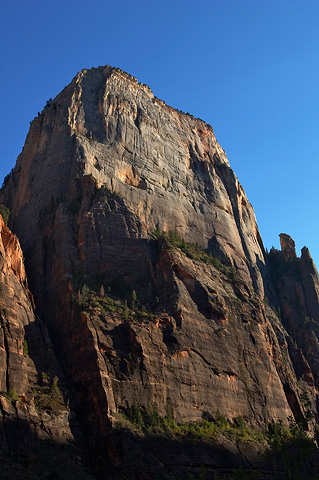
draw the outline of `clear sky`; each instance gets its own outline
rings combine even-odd
[[[34,0],[11,0],[1,4],[0,123],[0,180],[11,170],[23,146],[30,122],[50,97],[54,98],[81,69],[107,64],[119,67],[150,86],[156,96],[163,99],[166,103],[203,119],[212,125],[218,141],[225,150],[231,164],[254,208],[265,247],[279,247],[278,233],[287,233],[295,239],[298,256],[303,245],[307,245],[319,268],[319,224],[317,216],[319,181],[319,0],[163,0],[159,2],[150,0],[69,0],[50,2]]]

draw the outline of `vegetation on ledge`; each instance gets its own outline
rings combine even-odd
[[[176,439],[203,442],[212,442],[222,435],[235,442],[251,442],[266,446],[265,436],[252,428],[240,417],[236,417],[233,422],[226,420],[224,416],[217,410],[215,418],[203,419],[197,421],[182,423],[177,423],[173,416],[171,407],[169,403],[166,404],[166,414],[163,418],[158,412],[158,407],[156,403],[148,404],[146,408],[139,408],[136,401],[132,407],[127,409],[122,413],[118,415],[119,423],[129,429],[136,430],[147,435],[156,435]]]
[[[41,377],[39,384],[33,389],[34,400],[35,406],[38,412],[50,411],[55,412],[65,408],[65,405],[63,395],[58,385],[58,379],[57,377],[43,371]]]
[[[301,425],[290,419],[289,425],[285,425],[280,422],[265,424],[264,430],[257,430],[250,426],[240,417],[236,417],[232,422],[228,420],[217,410],[216,415],[212,418],[186,423],[177,423],[173,417],[170,404],[166,404],[166,413],[164,417],[159,414],[156,402],[146,407],[139,407],[135,401],[133,406],[116,415],[118,422],[118,428],[131,430],[136,434],[183,442],[205,443],[218,445],[219,440],[226,438],[238,447],[240,451],[240,444],[249,443],[258,445],[268,471],[273,468],[273,479],[308,480],[319,480],[319,476],[314,467],[318,458],[318,449],[316,440],[310,438]],[[214,479],[240,480],[247,479],[261,480],[265,477],[260,470],[255,468],[251,473],[239,467],[230,474],[220,477],[218,473],[214,472]],[[203,467],[198,477],[190,473],[188,475],[189,479],[198,480],[206,480],[206,472]]]
[[[136,291],[133,289],[126,299],[124,300],[112,295],[109,288],[106,293],[103,285],[101,285],[99,293],[98,293],[84,284],[78,292],[76,302],[77,306],[81,312],[89,316],[94,313],[102,315],[109,312],[111,315],[116,314],[120,316],[125,320],[135,321],[148,320],[154,321],[154,315],[147,311],[146,307],[139,302]]]
[[[9,208],[2,204],[0,206],[0,213],[2,216],[3,220],[6,226],[8,223],[8,221],[10,216],[10,212]]]
[[[216,269],[228,277],[231,281],[235,283],[239,282],[239,280],[236,269],[233,267],[228,257],[224,264],[217,258],[213,256],[211,252],[207,253],[204,248],[197,244],[185,242],[184,238],[181,238],[178,233],[176,227],[174,229],[167,232],[161,231],[158,226],[154,231],[150,232],[158,239],[163,239],[172,247],[178,248],[186,255],[191,259],[203,262],[209,265],[213,265]]]

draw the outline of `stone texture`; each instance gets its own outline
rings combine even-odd
[[[80,458],[82,454],[80,449],[81,435],[78,424],[72,416],[59,387],[65,386],[65,380],[54,353],[45,325],[35,315],[33,298],[28,288],[21,247],[17,238],[4,223],[0,214],[0,419],[0,442],[1,450],[0,457],[2,472],[6,478],[18,478],[26,462],[30,462],[29,472],[47,474],[47,467],[43,464],[43,470],[37,466],[39,452],[51,454],[46,442],[53,440],[64,445],[75,445],[66,448],[69,452],[69,461],[76,472],[84,471]],[[55,376],[57,384],[56,390],[51,392],[49,397],[44,389],[45,383],[44,376]],[[60,466],[51,467],[52,472],[59,472]],[[9,460],[15,458],[14,462]]]
[[[265,253],[253,210],[210,126],[203,121],[175,110],[154,96],[150,89],[122,71],[109,67],[81,71],[32,123],[24,148],[6,185],[0,192],[0,201],[11,209],[10,226],[19,237],[25,254],[28,279],[38,312],[50,328],[51,338],[67,378],[58,375],[74,394],[75,409],[91,453],[98,462],[107,453],[113,465],[122,461],[121,452],[125,451],[125,437],[116,437],[117,414],[136,401],[142,407],[155,401],[163,414],[168,400],[178,421],[190,421],[214,414],[218,408],[229,420],[239,415],[258,427],[266,421],[286,421],[291,416],[313,430],[314,420],[306,422],[308,406],[302,400],[306,394],[313,413],[317,415],[318,364],[313,357],[319,345],[315,328],[310,328],[301,344],[295,342],[301,320],[307,316],[317,321],[319,283],[317,273],[308,251],[304,249],[301,260],[296,258],[294,243],[287,235],[281,234],[282,253],[279,264],[283,269],[279,276]],[[12,275],[28,300],[28,311],[17,327],[21,333],[8,361],[8,340],[3,339],[3,356],[7,355],[1,381],[6,388],[17,388],[23,396],[28,390],[27,370],[16,379],[18,366],[28,363],[21,353],[23,337],[21,326],[40,323],[35,321],[26,285],[23,262],[11,252],[14,242],[8,240],[3,226],[3,273]],[[101,285],[116,295],[124,289],[126,297],[135,290],[153,316],[132,321],[117,313],[102,312],[92,307],[89,312],[79,311],[77,300],[84,283],[95,287],[97,293]],[[174,230],[189,243],[197,243],[222,262],[226,271],[189,257],[153,235],[154,230]],[[43,352],[34,348],[34,360],[38,370]],[[274,311],[279,305],[289,335]],[[20,308],[18,300],[13,298],[11,308]],[[54,421],[43,417],[51,431]]]
[[[34,320],[34,314],[31,293],[27,290],[26,276],[23,263],[23,255],[18,240],[5,225],[0,214],[0,317],[1,315],[0,343],[1,347],[0,352],[1,356],[0,365],[0,392],[7,392],[10,390],[15,390],[17,395],[24,399],[30,399],[31,394],[28,383],[27,372],[27,360],[23,353],[25,333],[23,328],[27,327],[30,321]]]
[[[12,196],[5,198],[13,213],[14,228],[21,238],[25,250],[34,243],[34,228],[40,212],[43,217],[57,202],[73,200],[76,176],[91,175],[97,180],[98,186],[104,184],[112,191],[118,192],[150,233],[157,225],[162,231],[176,227],[180,235],[190,242],[197,242],[222,259],[227,255],[246,280],[252,282],[259,295],[263,297],[263,284],[258,266],[264,264],[264,251],[253,210],[242,188],[230,167],[224,151],[217,142],[211,127],[204,122],[169,107],[155,97],[149,88],[123,72],[109,67],[81,71],[45,111],[33,121],[22,153],[18,159],[9,189],[13,189]]]
[[[301,349],[311,368],[311,373],[305,374],[304,377],[307,383],[315,385],[314,390],[315,398],[318,397],[317,389],[319,385],[318,366],[319,340],[319,278],[318,273],[310,254],[308,248],[304,247],[300,258],[297,257],[294,248],[294,242],[289,235],[280,234],[282,250],[270,252],[271,267],[273,279],[278,296],[283,322],[288,332]],[[317,412],[315,412],[316,418],[318,418]]]
[[[282,253],[287,259],[290,258],[296,258],[295,242],[294,241],[289,235],[281,233],[279,236],[280,238],[281,249]]]
[[[130,406],[138,399],[141,405],[154,402],[159,405],[160,411],[164,415],[167,401],[172,405],[175,417],[179,421],[197,420],[207,415],[213,415],[219,404],[227,418],[241,416],[261,424],[266,418],[275,421],[286,419],[292,413],[283,385],[288,383],[297,394],[297,387],[291,366],[286,367],[282,355],[289,355],[285,333],[272,311],[265,312],[263,306],[254,296],[253,292],[243,288],[242,296],[237,296],[231,282],[212,267],[207,266],[203,272],[203,265],[187,258],[176,251],[164,250],[158,262],[155,281],[158,290],[174,292],[166,306],[170,314],[159,314],[153,322],[140,320],[136,323],[125,322],[120,316],[91,315],[90,327],[98,348],[99,362],[102,380],[109,402],[109,415]],[[281,331],[281,345],[276,330]],[[242,298],[234,303],[233,298]]]

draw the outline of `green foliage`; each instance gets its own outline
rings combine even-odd
[[[286,445],[290,445],[292,441],[293,442],[299,441],[308,443],[308,442],[312,443],[312,440],[308,437],[307,433],[304,429],[301,424],[296,422],[291,416],[289,420],[289,425],[284,425],[280,422],[276,423],[273,422],[269,424],[265,435],[268,444],[272,450],[279,450],[286,447]]]
[[[34,402],[36,407],[39,412],[44,411],[51,411],[56,412],[65,407],[64,402],[63,395],[58,385],[58,379],[56,376],[52,376],[50,373],[42,372],[40,382],[33,390]]]
[[[132,423],[142,428],[144,425],[143,417],[139,408],[138,407],[137,402],[135,401],[131,409],[130,416]]]
[[[124,307],[123,316],[124,320],[128,320],[129,316],[129,312],[126,300],[124,303]]]
[[[298,480],[315,479],[312,462],[318,451],[317,447],[313,440],[309,437],[300,424],[296,423],[291,417],[288,427],[279,423],[275,424],[270,424],[266,433],[266,437],[268,442],[269,448],[267,455],[270,458],[275,458],[276,461],[286,473],[286,478]]]
[[[133,310],[135,310],[136,306],[137,299],[137,295],[135,289],[133,289],[131,299],[131,305]]]
[[[30,356],[29,355],[28,344],[26,339],[24,339],[23,346],[23,355],[26,357]]]
[[[155,230],[151,232],[158,240],[162,235],[163,237],[163,234],[160,229],[159,226],[156,226]]]
[[[58,393],[60,392],[57,382],[58,382],[58,377],[55,376],[52,381],[51,389],[53,391],[51,392]]]
[[[264,431],[256,431],[246,423],[242,417],[237,417],[232,421],[227,420],[218,410],[213,418],[206,420],[202,419],[194,422],[177,423],[173,417],[171,406],[168,401],[166,408],[166,416],[159,415],[157,403],[149,404],[145,407],[139,406],[135,401],[133,406],[127,409],[120,419],[123,427],[148,435],[166,437],[176,440],[205,443],[215,443],[218,438],[226,437],[233,443],[254,443],[260,445],[266,453],[266,458],[274,468],[274,479],[281,478],[300,480],[319,480],[313,473],[313,462],[318,451],[315,443],[307,434],[302,427],[291,418],[288,425],[273,422],[267,425]],[[258,471],[248,471],[240,467],[222,478],[230,480],[261,480],[264,476]],[[202,468],[199,476],[189,472],[188,477],[198,480],[206,479],[206,471]],[[220,478],[217,473],[213,476],[216,480]]]
[[[99,293],[99,294],[94,290],[90,288],[85,284],[84,284],[73,299],[79,311],[84,313],[89,317],[94,314],[99,315],[103,315],[107,313],[113,315],[120,315],[124,320],[135,321],[140,321],[144,319],[153,320],[152,314],[147,312],[145,306],[139,304],[135,290],[132,291],[130,300],[131,308],[128,307],[127,300],[123,300],[111,294],[110,290],[106,293],[103,286],[103,290],[104,296],[101,296],[101,287]]]
[[[131,423],[132,427],[136,428],[145,434],[165,436],[175,439],[209,443],[215,441],[218,437],[222,435],[233,441],[239,442],[265,444],[266,442],[261,433],[255,431],[240,417],[235,418],[233,422],[226,420],[224,416],[217,411],[215,419],[208,420],[202,419],[197,421],[182,423],[177,423],[174,419],[171,406],[168,401],[166,405],[166,416],[159,415],[157,403],[149,404],[145,407],[138,407],[137,402],[134,402],[133,406],[125,411],[126,419]],[[126,422],[126,427],[130,424]]]
[[[18,400],[18,396],[16,390],[16,389],[12,388],[14,389],[9,389],[9,391],[4,393],[4,396],[10,401],[16,401]]]
[[[194,474],[188,473],[188,480],[206,480],[206,470],[204,466],[202,464],[201,466],[201,471],[199,475],[199,477],[195,477]],[[216,476],[215,478],[217,479],[218,477]]]
[[[319,322],[313,318],[310,319],[310,317],[306,316],[304,320],[303,325],[305,327],[310,331],[311,330],[318,329],[319,325]]]
[[[276,307],[273,307],[272,309],[276,315],[279,321],[281,321],[281,310],[279,306],[276,310]]]
[[[2,204],[0,206],[0,213],[2,216],[3,220],[6,225],[8,224],[8,221],[10,216],[10,212],[9,208]]]
[[[239,280],[236,269],[232,266],[230,261],[228,258],[223,264],[220,260],[213,256],[211,252],[207,253],[204,248],[197,244],[185,242],[184,238],[181,238],[178,233],[176,226],[174,229],[167,232],[163,231],[157,226],[155,230],[151,233],[158,239],[162,238],[172,247],[178,248],[186,255],[190,258],[194,260],[200,261],[213,266],[219,271],[228,277],[235,284],[239,282]]]

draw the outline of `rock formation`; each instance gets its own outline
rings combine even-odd
[[[218,409],[228,420],[240,417],[259,428],[267,422],[287,422],[290,416],[313,432],[317,418],[317,358],[318,334],[315,323],[319,318],[319,278],[307,248],[297,260],[293,240],[281,234],[282,252],[272,252],[269,265],[252,208],[210,126],[203,121],[173,109],[155,97],[150,89],[119,69],[101,67],[81,72],[33,121],[23,150],[12,173],[0,193],[0,202],[11,209],[10,226],[19,237],[25,256],[29,282],[38,314],[47,326],[70,390],[73,394],[78,419],[95,463],[100,464],[106,455],[112,465],[121,463],[130,450],[128,437],[118,437],[113,427],[120,422],[121,414],[136,404],[142,409],[155,402],[160,415],[165,415],[168,403],[179,423],[214,417]],[[27,317],[20,320],[18,348],[2,374],[3,390],[17,388],[18,395],[27,395],[32,405],[26,373],[15,380],[16,362],[27,363],[23,355],[23,327],[36,322],[26,287],[23,265],[7,247],[5,266],[25,293]],[[297,323],[309,317],[309,332],[299,344]],[[3,246],[11,234],[3,225]],[[11,308],[20,308],[19,303],[13,298]],[[278,317],[279,305],[284,326]]]
[[[282,320],[288,332],[301,349],[311,368],[312,374],[309,371],[305,378],[309,384],[313,384],[313,377],[317,388],[319,384],[318,366],[319,367],[318,361],[319,311],[319,279],[317,270],[310,255],[309,251],[305,246],[302,250],[301,258],[297,258],[294,247],[294,242],[287,234],[282,242],[283,236],[281,233],[281,241],[282,251],[280,252],[273,249],[270,253],[269,258],[273,275],[274,284],[279,298]],[[318,418],[318,412],[316,412],[316,418]]]
[[[291,259],[296,258],[295,242],[294,241],[289,235],[283,233],[279,235],[282,255],[284,255],[286,259]]]
[[[23,478],[25,463],[29,463],[29,473],[35,470],[43,475],[67,471],[72,478],[79,478],[84,469],[80,460],[81,450],[77,445],[82,437],[76,421],[71,418],[70,411],[60,389],[66,383],[57,361],[45,326],[35,315],[33,298],[28,288],[21,248],[18,240],[5,225],[0,214],[0,367],[0,403],[1,425],[0,431],[1,459],[1,478]],[[69,459],[62,458],[64,454],[49,447],[52,440],[65,447]],[[42,457],[53,455],[63,463],[58,466]]]

